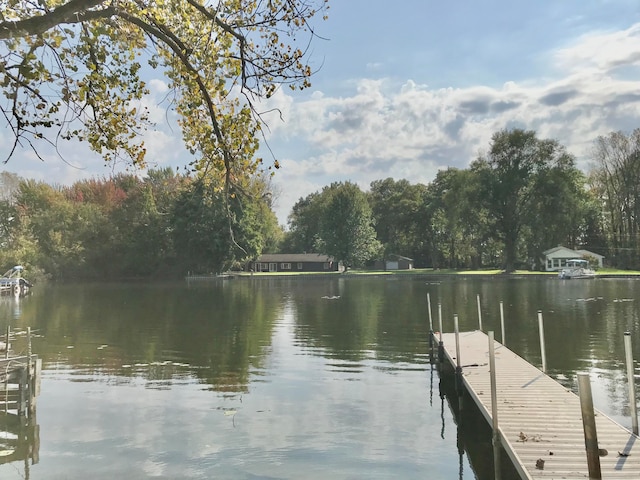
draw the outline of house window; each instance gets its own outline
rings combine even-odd
[[[323,267],[325,270],[329,270],[330,268],[330,263],[324,263]]]
[[[281,263],[281,270],[291,270],[291,264],[289,263]]]
[[[298,270],[302,270],[303,268],[303,263],[299,262],[298,264],[297,262],[297,266]]]

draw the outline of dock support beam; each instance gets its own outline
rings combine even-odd
[[[497,388],[496,382],[494,332],[489,330],[488,334],[489,348],[489,365],[490,373],[491,395],[492,423],[492,439],[494,470],[494,480],[501,480],[500,455],[500,450],[501,446],[498,419]]]
[[[635,370],[633,361],[631,337],[631,333],[627,331],[624,334],[624,341],[627,373],[629,393],[629,405],[632,422],[632,430],[635,435],[638,435],[638,420],[635,387],[634,372]]]
[[[442,304],[438,302],[438,311],[439,331],[439,335],[438,356],[438,360],[441,368],[444,361],[444,346],[442,338],[443,325],[442,322]]]
[[[503,301],[500,301],[500,308],[501,328],[501,341],[502,345],[506,346],[505,334],[505,330],[504,315]]]
[[[593,402],[589,374],[587,373],[578,373],[578,388],[583,422],[589,477],[589,479],[596,480],[601,480],[602,478],[598,443]]]
[[[455,377],[456,391],[458,395],[459,403],[459,410],[462,411],[463,386],[462,377],[462,366],[460,356],[460,346],[459,333],[458,316],[456,313],[454,316],[454,327],[456,350],[456,366]]]
[[[546,373],[547,369],[546,358],[546,351],[544,333],[544,327],[543,320],[542,311],[538,310],[538,321],[539,329],[540,343],[542,362],[542,373]]]
[[[427,292],[427,305],[428,309],[429,329],[429,343],[431,355],[431,359],[433,359],[434,340],[433,337],[434,336],[432,316],[431,305],[430,294],[431,293]]]

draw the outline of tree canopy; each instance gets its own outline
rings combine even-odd
[[[19,147],[32,148],[37,154],[44,141],[56,147],[62,139],[85,141],[108,162],[123,159],[132,165],[144,165],[146,148],[139,134],[150,125],[148,114],[141,101],[148,92],[143,73],[148,68],[160,70],[168,80],[171,93],[166,97],[179,116],[185,145],[194,156],[192,168],[225,178],[227,185],[238,182],[247,173],[254,173],[261,163],[254,156],[262,123],[258,106],[259,99],[269,97],[281,85],[286,84],[295,89],[308,87],[312,70],[309,65],[308,45],[315,34],[310,20],[319,14],[325,16],[328,8],[325,0],[272,0],[265,2],[250,0],[223,0],[212,2],[201,0],[40,0],[36,1],[0,0],[0,84],[5,98],[0,103],[0,111],[13,136],[13,145],[7,149],[9,159]]]

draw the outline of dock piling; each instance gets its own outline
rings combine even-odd
[[[638,421],[634,375],[634,367],[632,351],[631,333],[627,331],[624,334],[624,341],[627,373],[629,394],[629,406],[632,422],[632,430],[635,435],[638,435]]]
[[[501,328],[501,343],[506,346],[505,333],[504,314],[503,301],[500,301],[500,308]]]
[[[547,369],[546,358],[546,351],[544,335],[544,327],[543,320],[542,311],[538,310],[538,321],[539,329],[540,343],[542,363],[542,373],[546,373]]]
[[[489,366],[490,374],[491,396],[492,422],[492,440],[494,467],[494,478],[497,480],[501,480],[500,457],[500,450],[501,446],[498,419],[497,391],[496,376],[494,334],[493,330],[488,332],[489,352]]]
[[[428,308],[429,330],[429,343],[431,354],[431,358],[433,358],[433,325],[432,316],[431,305],[430,294],[431,293],[427,292],[427,304]]]
[[[442,338],[443,331],[442,318],[442,305],[439,301],[438,306],[438,310],[439,332],[439,336],[438,355],[438,359],[441,367],[444,360],[444,346]]]
[[[460,343],[459,334],[458,315],[454,313],[454,328],[456,351],[456,369],[455,373],[456,383],[456,390],[458,394],[460,406],[461,406],[463,391],[462,373],[462,369],[460,355]]]
[[[479,330],[481,331],[483,330],[482,317],[481,309],[480,294],[478,294],[477,297],[477,308],[478,314]]]
[[[602,478],[598,442],[590,380],[588,373],[578,373],[578,386],[584,433],[589,477],[591,479],[600,480]]]

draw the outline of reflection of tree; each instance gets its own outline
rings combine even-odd
[[[105,284],[80,287],[69,285],[46,288],[31,298],[29,308],[25,308],[19,323],[32,326],[44,337],[36,340],[34,348],[46,364],[61,360],[90,375],[104,373],[125,376],[141,376],[150,382],[149,386],[161,388],[177,378],[194,375],[217,390],[246,391],[250,369],[261,367],[265,347],[270,344],[273,323],[278,313],[279,300],[260,286],[237,280],[234,284],[208,283],[186,288],[184,284]]]
[[[353,361],[365,359],[373,352],[377,358],[392,361],[415,361],[416,354],[425,352],[426,331],[424,327],[424,317],[416,316],[417,305],[408,299],[416,298],[414,290],[423,285],[405,281],[356,278],[344,278],[320,282],[302,282],[295,286],[293,297],[297,314],[296,335],[300,341],[310,348],[322,350],[321,354]],[[322,298],[340,296],[334,299]]]

